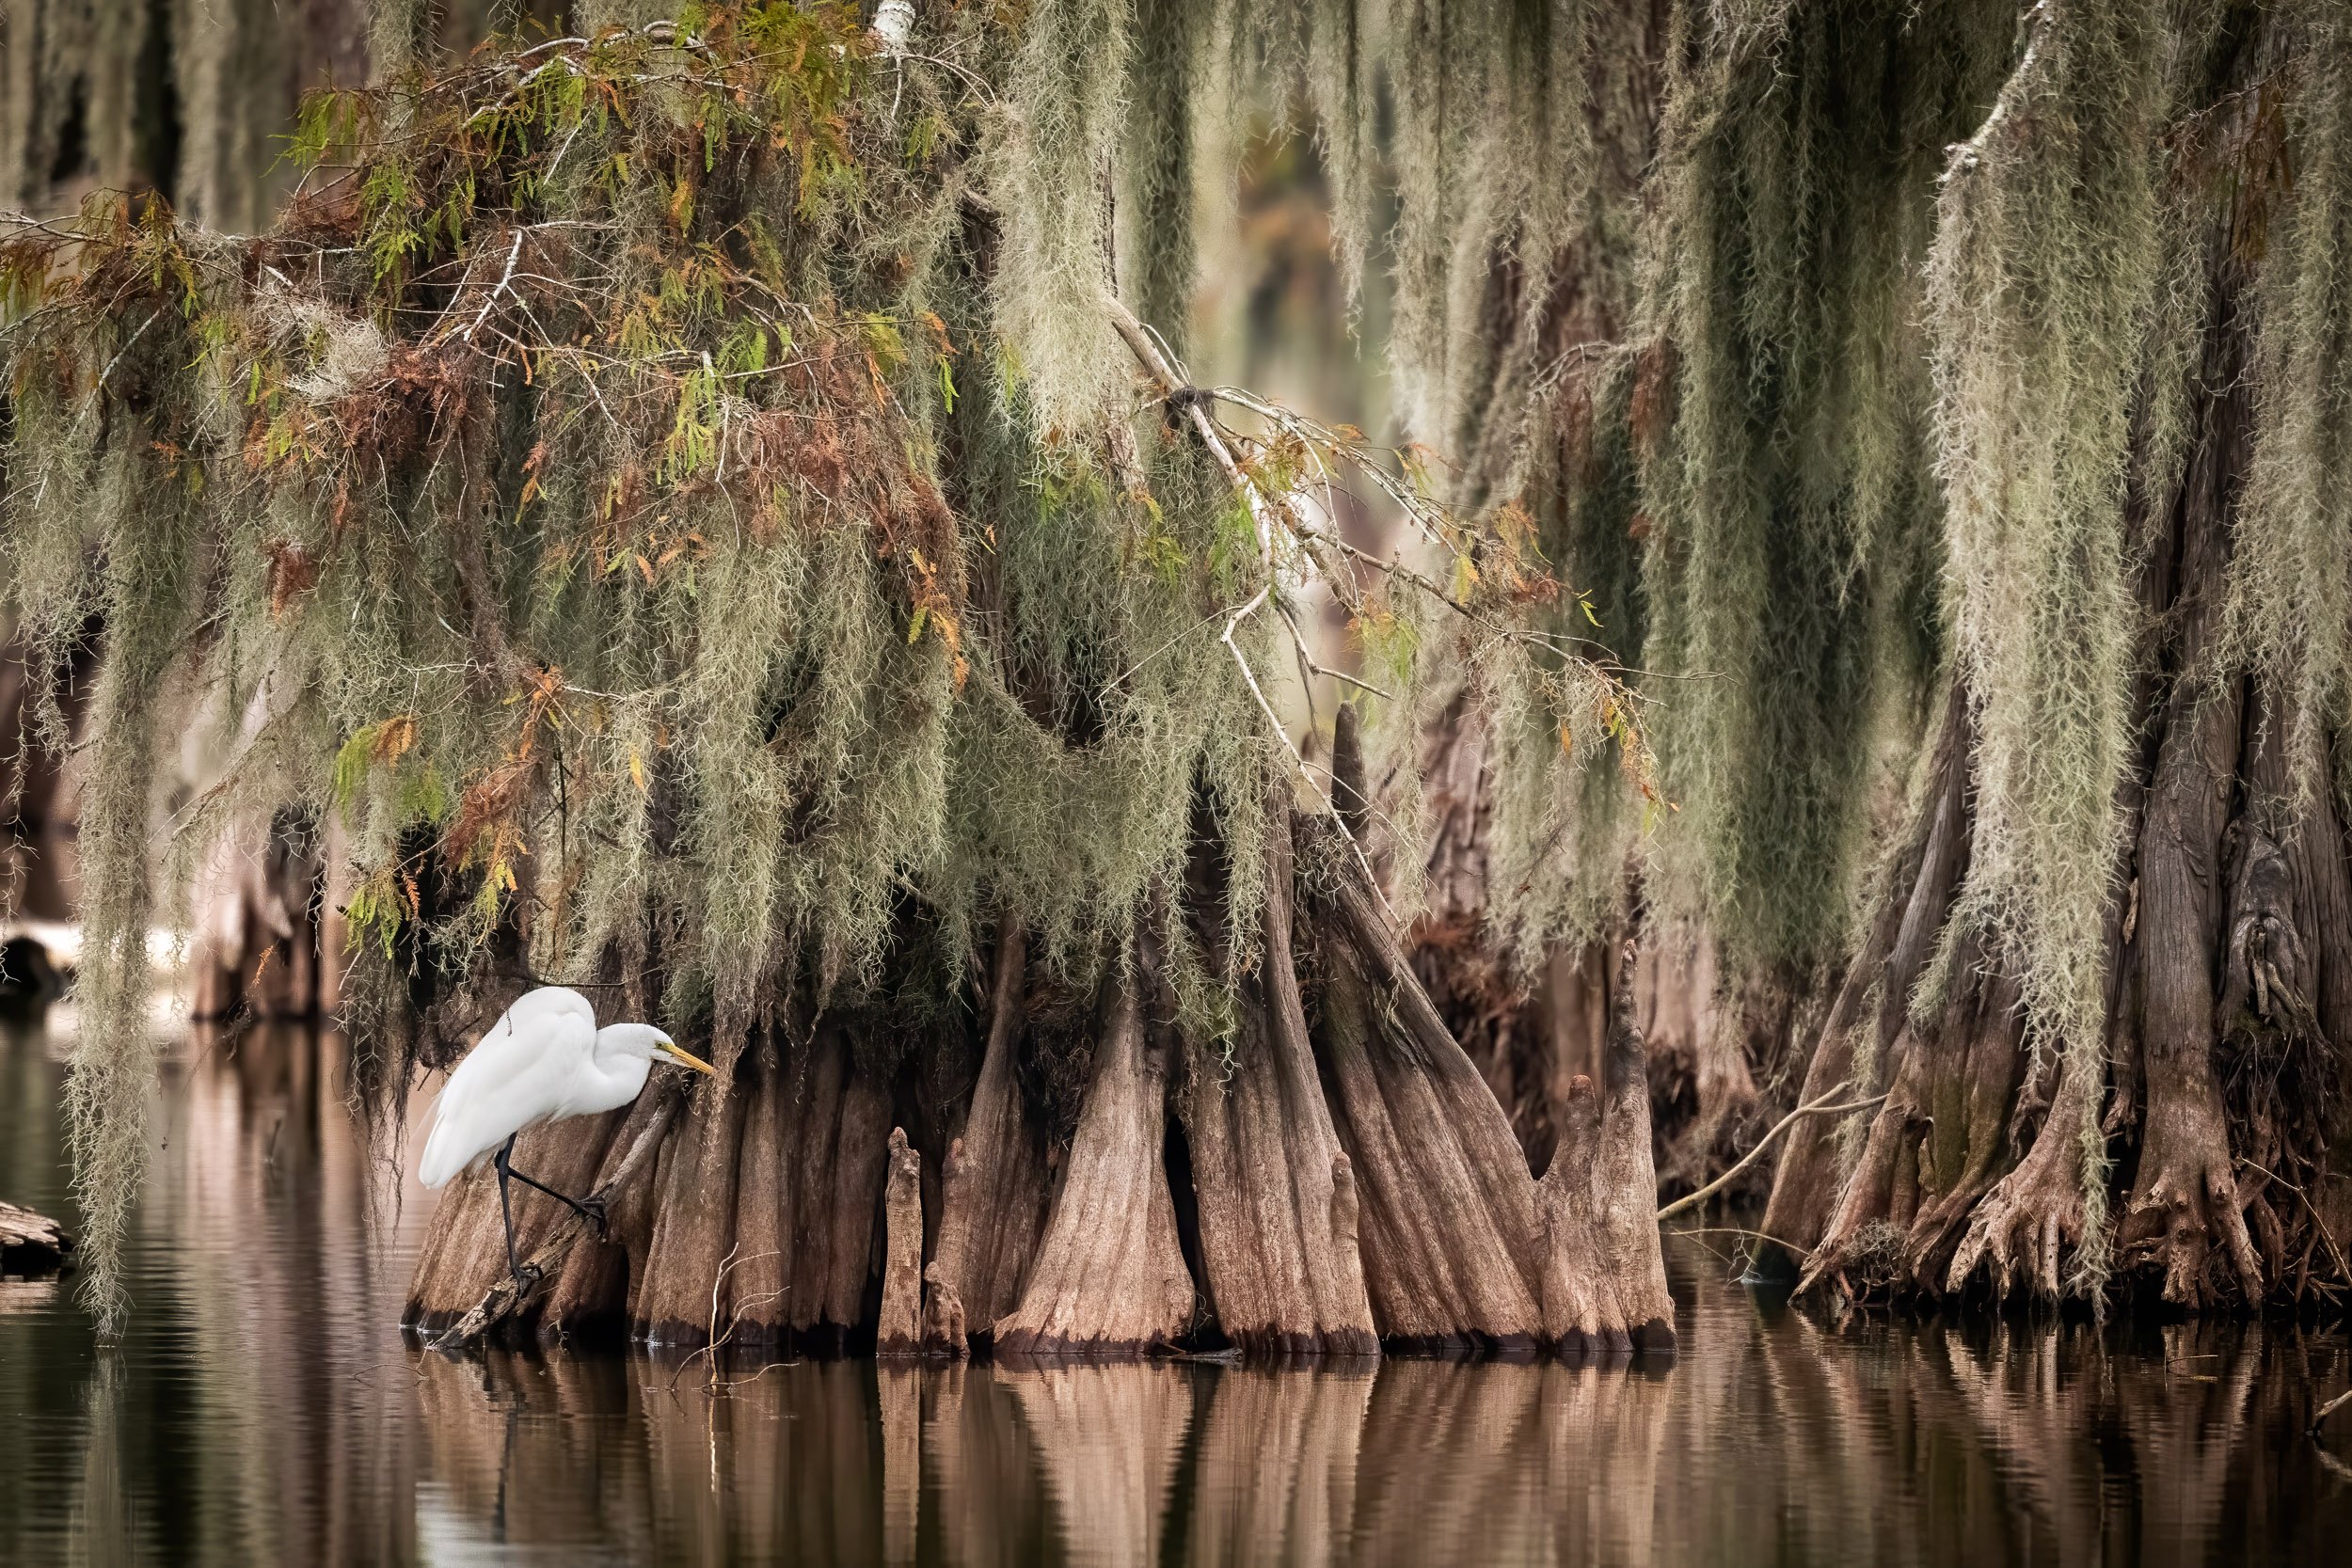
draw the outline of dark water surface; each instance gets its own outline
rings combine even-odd
[[[397,1220],[368,1229],[370,1172],[340,1106],[331,1041],[263,1035],[177,1051],[156,1102],[154,1173],[135,1229],[135,1317],[119,1351],[99,1354],[69,1291],[0,1282],[0,1563],[2352,1563],[2352,1420],[2327,1453],[2299,1435],[2310,1401],[2352,1378],[2345,1336],[2271,1325],[2115,1330],[1853,1320],[1840,1329],[1730,1285],[1697,1238],[1674,1247],[1683,1354],[1667,1366],[1603,1369],[1390,1360],[1375,1372],[1272,1373],[1192,1364],[1034,1370],[794,1363],[711,1386],[703,1367],[613,1355],[448,1361],[405,1345],[393,1320],[432,1203],[411,1187]],[[56,1213],[69,1209],[57,1104],[66,1019],[47,1032],[0,1037],[0,1195]]]

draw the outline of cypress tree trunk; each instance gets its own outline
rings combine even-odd
[[[1194,1314],[1194,1286],[1183,1257],[1163,1155],[1168,1066],[1165,1049],[1146,1034],[1136,984],[1123,977],[1107,983],[1086,1101],[1038,1248],[1014,1309],[994,1326],[999,1354],[1133,1354],[1179,1342],[1190,1331]]]
[[[1025,945],[1019,921],[1009,918],[1000,924],[990,1003],[991,1014],[978,1076],[973,1085],[961,1134],[950,1142],[943,1164],[944,1212],[927,1276],[926,1341],[932,1348],[965,1354],[968,1331],[985,1331],[1013,1307],[1043,1227],[1048,1177],[1044,1148],[1023,1098],[1013,1059],[1021,1035]]]
[[[2352,975],[2345,840],[2330,778],[2299,775],[2284,746],[2296,715],[2231,646],[2227,619],[2256,439],[2254,269],[2242,237],[2283,224],[2275,135],[2237,89],[2273,66],[2283,34],[2257,30],[2219,48],[2210,125],[2171,177],[2197,182],[2216,165],[2233,171],[2222,197],[2192,184],[2192,255],[2206,258],[2190,289],[2201,335],[2181,363],[2185,451],[2168,473],[2143,405],[2133,449],[2126,535],[2138,623],[2128,692],[2131,753],[2113,793],[2121,852],[2101,932],[2104,1052],[2065,1053],[2029,1044],[2016,958],[1962,895],[1981,828],[1974,788],[1982,752],[1974,696],[1955,684],[1907,845],[1820,1035],[1804,1093],[1810,1100],[1843,1084],[1883,1087],[1885,1103],[1852,1128],[1801,1131],[1784,1154],[1761,1228],[1759,1262],[1802,1262],[1802,1283],[1830,1282],[1848,1291],[1961,1292],[1980,1279],[2000,1294],[2096,1295],[2109,1272],[2176,1311],[2306,1298],[2313,1281],[2341,1276],[2342,1181],[2328,1179]],[[1931,966],[1940,970],[1941,998],[1915,989]],[[1956,950],[1939,961],[1930,954],[1937,931]]]
[[[1263,962],[1241,981],[1243,1017],[1229,1064],[1209,1042],[1189,1042],[1188,1084],[1181,1093],[1180,1113],[1187,1141],[1204,1284],[1224,1333],[1248,1351],[1280,1355],[1375,1354],[1377,1346],[1359,1250],[1358,1195],[1348,1154],[1343,1153],[1318,1080],[1295,958],[1290,830],[1287,810],[1278,811],[1268,846]]]
[[[1569,1120],[1541,1183],[1534,1180],[1501,1107],[1436,1011],[1368,885],[1342,869],[1320,903],[1327,934],[1323,1043],[1328,1095],[1361,1192],[1365,1279],[1383,1335],[1428,1346],[1668,1348],[1674,1343],[1673,1314],[1658,1248],[1646,1080],[1629,986],[1619,988],[1604,1065],[1607,1077],[1597,1106],[1590,1079],[1571,1082]],[[1636,954],[1629,943],[1620,959],[1629,974]]]

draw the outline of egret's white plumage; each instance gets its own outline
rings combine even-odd
[[[452,1072],[434,1108],[418,1171],[423,1186],[437,1189],[469,1165],[496,1153],[517,1131],[545,1121],[603,1112],[629,1103],[643,1089],[655,1053],[707,1072],[709,1067],[677,1048],[664,1032],[642,1023],[618,1023],[599,1029],[588,998],[567,988],[543,987],[524,994],[497,1021]]]

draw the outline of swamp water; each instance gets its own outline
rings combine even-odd
[[[614,1354],[449,1361],[405,1343],[393,1323],[433,1203],[414,1186],[370,1239],[367,1166],[333,1082],[336,1041],[266,1032],[176,1049],[155,1104],[153,1173],[133,1233],[134,1319],[119,1351],[100,1355],[68,1286],[0,1281],[0,1563],[2352,1563],[2352,1419],[2326,1451],[2300,1435],[2311,1402],[2352,1379],[2347,1337],[2273,1324],[2116,1329],[1853,1319],[1839,1327],[1735,1286],[1697,1236],[1669,1249],[1684,1350],[1669,1363],[1607,1369],[1389,1360],[1374,1371],[1272,1372],[1194,1364],[1025,1370],[813,1362],[731,1370],[716,1391],[704,1366]],[[49,1030],[0,1035],[0,1196],[71,1218],[58,1109],[67,1014]]]

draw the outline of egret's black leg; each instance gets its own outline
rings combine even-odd
[[[531,1178],[511,1166],[511,1162],[507,1168],[513,1179],[565,1204],[592,1225],[601,1239],[607,1227],[603,1201],[593,1196],[587,1199],[575,1199]]]
[[[512,1219],[510,1192],[508,1180],[511,1173],[509,1160],[516,1136],[510,1135],[494,1159],[494,1167],[498,1173],[505,1244],[510,1266],[518,1294],[527,1289],[516,1250],[515,1234]]]

